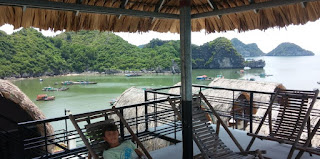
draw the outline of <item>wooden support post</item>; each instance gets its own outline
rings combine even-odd
[[[192,77],[191,70],[192,72],[191,49],[191,9],[190,4],[191,6],[191,0],[180,0],[180,39],[181,61],[181,77],[182,99],[182,124],[183,130],[182,128],[183,150],[183,159],[193,159],[193,147],[192,116]]]

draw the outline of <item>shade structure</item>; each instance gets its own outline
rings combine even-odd
[[[41,29],[45,29],[75,31],[83,29],[119,32],[145,32],[150,31],[180,33],[181,63],[181,71],[182,101],[183,107],[182,111],[183,123],[183,158],[188,159],[193,157],[192,136],[192,126],[191,121],[192,117],[191,100],[192,96],[191,75],[191,31],[199,31],[203,29],[208,33],[219,32],[238,29],[238,32],[256,29],[264,30],[271,27],[283,27],[293,24],[302,24],[319,19],[320,15],[320,0],[178,0],[72,0],[0,0],[0,25],[7,23],[14,25],[15,28],[24,27],[36,27]]]
[[[76,31],[81,29],[120,32],[145,32],[150,31],[180,33],[180,25],[179,21],[180,9],[180,1],[176,0],[13,0],[0,0],[0,25],[7,23],[12,24],[15,28],[24,27],[36,27],[42,29]],[[284,27],[293,24],[297,25],[302,24],[319,19],[320,15],[320,2],[315,0],[191,0],[191,27],[192,31],[199,31],[203,29],[208,33],[232,30],[244,31],[256,29],[264,30],[271,27]]]
[[[18,131],[19,127],[17,123],[25,122],[33,120],[41,120],[46,119],[44,115],[36,105],[16,86],[10,82],[6,80],[0,80],[0,104],[1,108],[0,115],[0,129],[1,133],[7,134],[13,137],[17,138],[22,134]],[[30,128],[25,128],[23,135],[27,138],[38,138],[45,135],[52,136],[54,133],[54,128],[48,123],[44,125],[36,125],[36,127]],[[18,155],[24,154],[19,147],[20,145],[14,139],[9,140],[5,138],[1,138],[0,142],[3,143],[7,142],[8,143],[7,147],[7,151],[4,152],[4,156],[11,152],[15,152],[12,158],[22,158]],[[50,152],[53,152],[53,145],[48,145],[46,149]],[[45,146],[38,148],[45,150]],[[52,137],[48,138],[52,140]],[[41,141],[40,143],[44,145]]]

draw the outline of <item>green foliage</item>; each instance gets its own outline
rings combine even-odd
[[[0,78],[7,77],[26,77],[48,75],[55,75],[72,72],[96,71],[103,72],[113,70],[154,70],[161,68],[168,71],[172,66],[172,60],[180,66],[180,41],[163,41],[158,39],[154,39],[149,43],[140,48],[129,43],[118,36],[112,33],[107,32],[91,31],[67,32],[60,34],[55,37],[45,37],[33,28],[23,29],[10,35],[0,31]],[[217,58],[221,58],[228,57],[241,64],[241,57],[233,47],[228,39],[224,38],[219,38],[201,46],[192,45],[191,48],[194,56],[192,62],[194,68],[206,68],[204,65],[211,67],[216,64]]]
[[[233,46],[231,42],[227,39],[222,37],[220,37],[203,45],[199,47],[195,47],[192,49],[193,55],[193,59],[197,59],[195,65],[193,65],[193,68],[197,69],[210,68],[240,68],[244,66],[244,60],[242,57]],[[201,59],[203,60],[198,60]]]
[[[46,38],[40,33],[34,29],[23,29],[11,35],[6,35],[1,32],[0,39],[0,62],[1,60],[0,69],[0,77],[7,77],[9,76],[22,77],[39,76],[45,74],[59,74],[68,67],[65,61],[61,56],[61,52],[54,44],[50,38]]]

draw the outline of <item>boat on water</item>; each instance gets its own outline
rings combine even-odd
[[[41,90],[44,91],[65,91],[69,89],[68,87],[62,87],[58,88],[50,87],[45,87]]]
[[[320,81],[316,82],[319,84],[320,84]]]
[[[261,73],[258,75],[262,78],[266,77],[266,74],[265,73]]]
[[[197,76],[196,79],[199,80],[206,80],[208,78],[207,75],[203,75],[201,76]]]
[[[214,80],[214,77],[208,77],[204,80],[210,81]]]
[[[81,80],[76,81],[78,82],[73,82],[73,84],[97,84],[97,82],[93,82]]]
[[[248,70],[252,68],[249,67],[244,67],[244,70]]]
[[[139,76],[143,76],[140,74],[134,73],[132,74],[125,74],[126,77],[130,77]]]
[[[73,83],[73,81],[64,81],[60,83],[63,85],[72,85]]]
[[[41,94],[37,95],[37,96],[36,100],[39,101],[50,101],[55,99],[55,97],[53,96],[49,96],[46,94]]]
[[[62,85],[66,85],[81,84],[97,84],[97,82],[93,82],[81,80],[77,80],[79,81],[74,82],[76,81],[65,81],[61,82]]]

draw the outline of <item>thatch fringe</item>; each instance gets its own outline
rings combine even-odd
[[[211,82],[208,86],[217,87],[228,88],[245,90],[250,91],[275,92],[276,88],[286,89],[285,88],[281,83],[266,82],[252,81],[242,80],[228,79],[216,78],[215,80]],[[255,101],[262,102],[267,104],[270,100],[270,95],[262,94],[254,94],[253,99]],[[262,117],[265,113],[266,109],[259,109],[259,105],[258,103],[254,106],[258,107],[255,115],[259,117]],[[266,135],[269,133],[268,128],[267,126],[263,126],[260,132],[260,134]],[[273,110],[272,113],[272,117],[274,118],[278,115],[278,110]],[[258,124],[253,123],[253,130],[257,129]],[[246,129],[248,131],[249,131],[250,125],[249,123]]]
[[[36,27],[42,29],[64,30],[68,31],[89,30],[95,30],[121,32],[145,32],[150,31],[179,33],[180,20],[164,19],[157,19],[142,17],[137,17],[125,15],[105,15],[90,13],[78,13],[75,11],[62,11],[28,8],[23,12],[22,7],[0,6],[0,26],[6,23],[14,25],[14,28],[27,27]],[[300,3],[296,4],[257,10],[229,14],[196,19],[192,19],[192,31],[199,31],[203,29],[208,33],[228,31],[237,29],[239,32],[256,29],[265,30],[271,27],[285,27],[292,24],[297,25],[305,24],[309,21],[314,21],[320,18],[320,1],[308,2],[304,8]],[[250,5],[248,1],[239,0],[227,1],[214,1],[214,10],[207,0],[193,0],[191,3],[191,14],[195,14],[209,12],[217,10],[240,7],[246,5]],[[132,10],[156,12],[156,7],[160,0],[142,0],[138,1],[129,1],[123,9]],[[103,0],[84,0],[81,5],[91,5],[103,7],[120,8],[122,4],[120,0],[107,1]],[[180,14],[180,6],[179,1],[166,1],[159,11],[161,13]],[[50,0],[53,1],[67,3],[77,3],[77,0]],[[254,0],[255,3],[265,2],[270,0]]]
[[[243,92],[238,92],[240,91],[234,92],[225,90],[207,89],[202,91],[202,92],[210,102],[210,103],[214,109],[223,113],[224,114],[228,115],[232,115],[233,113],[232,114],[233,108],[235,111],[235,115],[240,115],[245,112],[243,112],[243,106],[242,108],[240,104],[249,103],[250,99],[250,97],[249,93]],[[234,118],[230,117],[221,117],[221,118],[227,125],[232,124],[228,122]],[[249,108],[246,108],[246,114],[250,113],[249,112]],[[238,122],[239,126],[241,126],[242,122],[240,121]],[[256,108],[255,110],[254,108],[254,114],[257,112]],[[232,102],[234,99],[234,103]]]
[[[131,87],[124,91],[117,99],[117,100],[114,105],[116,108],[129,105],[141,103],[145,102],[144,95],[144,90],[139,88],[133,87]],[[161,139],[155,138],[156,139],[149,140],[143,143],[147,150],[150,151],[162,148],[170,145],[170,142]],[[123,115],[125,119],[135,118],[136,113],[139,115],[137,116],[143,116],[145,113],[145,107],[138,107],[136,112],[136,108],[125,109]],[[144,131],[145,129],[145,124],[139,124],[138,129],[140,131]],[[157,125],[153,122],[149,122],[149,128],[154,128],[155,126],[159,126],[162,124]],[[150,105],[148,108],[148,113],[153,113],[155,110]],[[136,132],[137,128],[134,126],[131,127],[134,132]],[[111,118],[118,120],[117,116],[113,115]],[[153,100],[153,96],[149,96],[148,100]],[[163,97],[165,96],[158,95],[158,97]],[[124,133],[129,134],[127,130],[126,132]]]
[[[34,120],[38,120],[47,119],[44,115],[36,105],[15,85],[8,81],[0,79],[0,95],[6,99],[7,100],[14,102],[20,108],[25,112]],[[46,134],[49,136],[54,134],[54,132],[53,127],[48,122],[46,125]],[[14,121],[19,122],[27,122],[25,121],[17,121],[17,120],[16,116],[18,112],[14,112],[9,114],[5,114],[6,116]],[[38,132],[43,136],[45,135],[44,129],[43,125],[37,125]],[[11,108],[6,108],[7,105],[1,105],[1,109],[6,110],[10,109]],[[53,147],[51,144],[48,148],[49,152],[53,152]],[[6,125],[1,125],[4,126]]]
[[[176,87],[178,88],[173,88],[169,89],[168,93],[171,94],[178,95],[182,95],[180,94],[181,90],[180,92],[181,87]],[[195,94],[199,93],[200,89],[201,88],[192,87],[192,93]],[[178,83],[173,86],[181,86],[181,82],[178,82]]]

